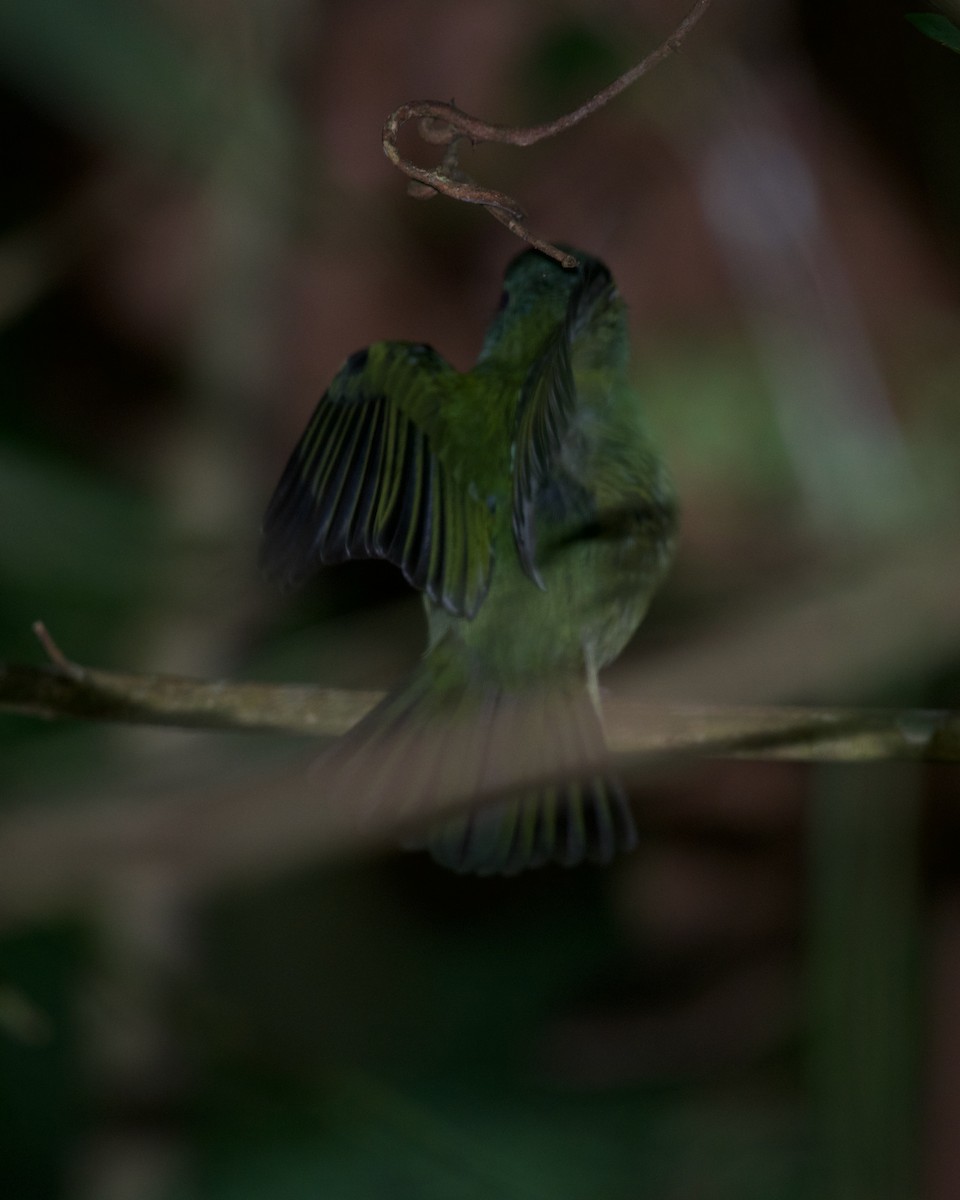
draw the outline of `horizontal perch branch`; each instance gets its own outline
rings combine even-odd
[[[202,893],[235,881],[392,842],[415,817],[422,821],[442,798],[425,796],[417,812],[363,802],[355,788],[330,790],[328,779],[300,767],[232,781],[224,775],[147,794],[141,785],[85,798],[69,796],[37,805],[20,803],[0,813],[0,925],[57,913],[86,902],[109,899],[113,888],[142,875],[175,882],[188,893]],[[960,712],[912,710],[882,711],[844,707],[711,706],[665,705],[623,696],[607,698],[605,712],[610,746],[623,768],[685,755],[858,762],[898,759],[960,762]],[[41,627],[37,629],[51,659],[50,666],[0,665],[0,713],[47,719],[74,718],[195,729],[281,732],[319,737],[343,734],[376,703],[379,693],[248,683],[216,683],[158,675],[125,674],[81,667],[67,660]]]
[[[718,706],[658,705],[612,696],[604,702],[611,751],[629,758],[657,755],[729,755],[809,761],[861,761],[891,759],[960,761],[960,712],[918,710],[883,711],[848,707]],[[306,686],[213,682],[163,675],[132,674],[84,668],[63,660],[50,666],[0,665],[0,712],[49,719],[73,718],[208,730],[267,731],[322,737],[341,736],[379,701],[380,693]]]
[[[0,664],[0,712],[46,719],[66,718],[176,727],[184,729],[273,731],[316,736],[337,736],[345,732],[377,702],[381,693],[302,686],[231,682],[214,682],[157,674],[135,674],[74,667],[69,674],[58,668]]]

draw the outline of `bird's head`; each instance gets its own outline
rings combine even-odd
[[[567,317],[574,297],[592,310],[596,303],[617,300],[617,292],[609,270],[600,260],[569,246],[561,246],[563,250],[577,259],[577,266],[569,269],[535,249],[526,250],[515,257],[507,267],[498,309],[488,329],[480,355],[480,362],[494,359],[504,362],[529,362],[546,340]]]

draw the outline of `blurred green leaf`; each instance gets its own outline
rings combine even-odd
[[[320,1195],[352,1200],[383,1196],[421,1200],[567,1200],[696,1195],[704,1200],[798,1200],[804,1138],[802,1110],[789,1089],[779,1090],[777,1065],[762,1101],[745,1100],[716,1077],[681,1085],[670,1077],[623,1086],[583,1086],[557,1076],[550,1045],[559,1020],[625,977],[628,969],[603,874],[546,872],[501,884],[447,876],[408,857],[387,876],[370,867],[319,872],[219,903],[206,920],[208,1010],[195,1009],[195,1034],[205,1051],[192,1143],[199,1188],[181,1200],[309,1200]]]
[[[734,336],[700,336],[694,341],[685,337],[659,343],[654,354],[641,345],[634,350],[636,366],[634,380],[652,428],[681,486],[688,478],[752,500],[771,494],[791,495],[793,472],[770,401],[769,390],[749,344]]]
[[[928,37],[960,54],[960,29],[948,18],[942,15],[926,13],[909,13],[906,19]]]
[[[146,548],[153,549],[150,534],[152,523],[148,504],[127,488],[65,462],[5,447],[0,453],[0,507],[7,513],[16,513],[16,519],[3,522],[0,532],[0,560],[12,584],[29,582],[33,586],[95,593],[99,597],[145,592],[150,567]]]
[[[85,135],[106,133],[109,137],[187,167],[206,169],[210,154],[227,139],[237,140],[239,126],[236,95],[224,83],[227,59],[189,35],[189,25],[180,26],[157,5],[129,5],[115,0],[50,0],[41,6],[25,0],[13,0],[0,6],[0,70],[49,110]],[[275,141],[294,127],[291,115],[251,77],[244,81],[244,100],[262,136]],[[253,178],[276,187],[276,181],[256,170],[256,163],[250,165]]]
[[[21,659],[34,648],[29,625],[38,618],[44,618],[70,651],[92,662],[109,655],[125,615],[130,615],[145,598],[156,572],[160,545],[155,514],[149,502],[118,482],[98,477],[64,461],[34,453],[24,447],[9,447],[0,452],[0,510],[17,516],[0,524],[0,656]]]
[[[80,1137],[82,1121],[82,1066],[78,1052],[75,1000],[87,962],[87,944],[76,926],[58,925],[0,938],[0,981],[8,1014],[12,1004],[30,1017],[0,1024],[0,1191],[19,1200],[41,1200],[62,1194],[64,1178]]]
[[[108,663],[115,660],[117,648],[147,598],[163,557],[159,523],[153,503],[126,485],[23,442],[14,441],[0,449],[0,510],[9,515],[0,525],[0,659],[41,662],[44,656],[31,630],[34,620],[44,619],[68,654],[88,663]],[[27,780],[40,793],[68,775],[100,762],[112,734],[109,728],[39,721],[23,717],[0,718],[0,751],[5,769],[0,804]]]
[[[67,118],[123,129],[138,140],[189,145],[194,144],[214,115],[216,93],[210,88],[208,75],[183,44],[178,44],[173,28],[162,21],[159,11],[117,4],[107,0],[56,0],[41,6],[17,0],[0,7],[0,61],[10,74]]]
[[[529,61],[524,70],[525,85],[541,98],[541,103],[546,107],[577,103],[592,90],[597,90],[626,69],[622,45],[614,32],[590,21],[566,17],[546,30],[532,50]]]

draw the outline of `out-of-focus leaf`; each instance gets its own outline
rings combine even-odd
[[[42,662],[44,655],[31,631],[33,621],[44,619],[67,654],[86,662],[110,662],[130,622],[145,601],[162,559],[159,523],[152,503],[131,488],[16,441],[0,450],[0,648],[0,659]],[[39,794],[73,772],[73,779],[101,760],[112,731],[105,728],[41,722],[21,717],[4,717],[0,719],[0,756],[4,765],[0,805],[25,781]]]
[[[928,37],[951,49],[960,54],[960,28],[944,15],[925,13],[909,13],[906,19]]]
[[[524,85],[546,107],[577,103],[592,90],[597,90],[624,71],[630,63],[624,61],[623,46],[612,29],[603,29],[602,24],[580,19],[563,18],[547,31],[533,49],[524,71]]]
[[[607,993],[625,965],[601,876],[542,873],[486,889],[405,859],[387,885],[372,869],[317,872],[251,895],[228,897],[209,913],[204,941],[211,965],[206,984],[220,1007],[199,1018],[209,1059],[196,1106],[194,1162],[204,1200],[309,1200],[320,1195],[352,1200],[383,1196],[407,1200],[569,1200],[693,1194],[714,1200],[795,1200],[804,1144],[802,1112],[788,1096],[740,1105],[711,1080],[682,1093],[668,1077],[624,1087],[559,1085],[553,1074],[550,1034],[566,1009]],[[709,1163],[709,1185],[702,1183],[703,1163]]]
[[[763,380],[749,345],[735,338],[700,337],[695,347],[685,339],[661,345],[654,356],[640,347],[634,352],[638,365],[633,377],[649,423],[681,485],[689,478],[723,488],[726,492],[754,498],[772,493],[787,493],[791,488],[792,471]]]
[[[106,0],[54,1],[41,7],[18,0],[0,7],[0,58],[6,70],[63,115],[133,133],[138,141],[155,141],[193,143],[213,118],[216,106],[208,75],[183,45],[151,6],[122,6]]]
[[[87,962],[83,936],[72,926],[37,928],[22,934],[0,938],[0,987],[4,991],[6,1020],[0,1023],[0,1178],[3,1194],[29,1200],[37,1200],[62,1194],[64,1179],[80,1138],[82,1087],[73,1004]],[[19,1018],[9,1019],[11,1008],[20,1012]]]
[[[5,590],[17,586],[93,594],[99,597],[145,593],[150,570],[150,551],[155,552],[151,532],[153,524],[147,503],[127,488],[105,481],[68,463],[10,448],[0,451],[0,511],[6,515],[0,526],[0,558],[6,583]]]
[[[25,0],[10,0],[0,6],[0,71],[62,119],[85,132],[96,131],[190,167],[206,167],[211,150],[237,134],[237,113],[222,79],[223,64],[210,51],[205,52],[155,5],[131,5],[112,0],[50,0],[41,6]],[[249,79],[245,83],[247,101],[257,114],[260,131],[274,140],[291,127],[291,114],[281,110],[277,100]]]

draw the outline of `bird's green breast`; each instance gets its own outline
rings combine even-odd
[[[614,659],[635,631],[670,561],[675,531],[673,491],[641,428],[634,393],[596,375],[584,380],[583,393],[596,396],[596,404],[581,410],[582,437],[570,439],[574,449],[539,493],[536,508],[538,567],[544,587],[539,587],[524,569],[517,548],[511,506],[515,427],[523,376],[480,367],[466,376],[447,410],[457,437],[450,442],[467,483],[489,502],[493,517],[493,571],[487,596],[472,619],[453,615],[427,600],[431,647],[445,637],[462,647],[472,679],[502,687],[523,687],[535,679],[557,674],[582,674],[586,656],[597,668]]]

